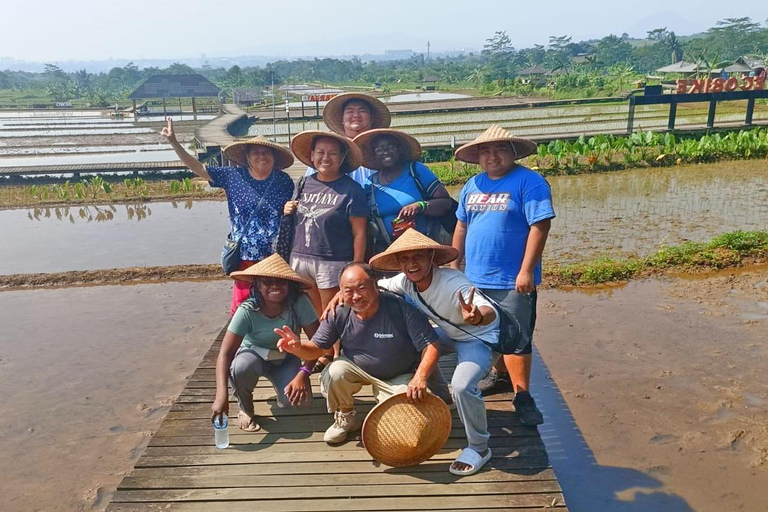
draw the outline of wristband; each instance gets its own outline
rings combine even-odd
[[[309,376],[310,375],[312,374],[312,370],[306,366],[304,366],[302,365],[299,370]]]
[[[422,212],[426,211],[428,205],[427,205],[426,201],[421,200],[416,203],[419,204],[421,208]]]

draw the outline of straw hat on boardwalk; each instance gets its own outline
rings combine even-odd
[[[401,253],[418,250],[427,250],[434,251],[433,264],[438,266],[446,264],[454,260],[458,257],[458,250],[451,246],[444,245],[440,244],[413,228],[409,228],[401,235],[383,252],[372,257],[369,262],[372,267],[377,270],[394,271],[400,271],[400,266],[397,260],[397,256]]]
[[[234,279],[251,283],[258,278],[274,278],[296,282],[306,289],[313,285],[310,281],[306,280],[297,274],[281,256],[277,254],[273,254],[257,263],[244,270],[232,272],[229,276]]]
[[[515,155],[515,160],[519,160],[528,156],[536,152],[536,143],[530,140],[515,136],[509,131],[502,128],[501,126],[495,124],[490,127],[473,141],[463,145],[455,151],[455,158],[461,161],[474,164],[479,164],[479,146],[483,144],[499,142],[509,142]]]
[[[225,157],[240,166],[247,167],[247,149],[251,146],[262,146],[270,148],[273,152],[274,156],[274,167],[281,170],[290,167],[294,162],[294,158],[289,149],[268,140],[262,135],[236,142],[227,146],[223,152]]]
[[[386,105],[375,97],[362,93],[349,92],[340,94],[328,101],[323,110],[323,116],[325,123],[333,132],[344,135],[345,133],[343,122],[343,111],[345,106],[349,101],[354,100],[362,101],[368,105],[370,109],[372,118],[371,128],[388,128],[391,123],[391,115]]]

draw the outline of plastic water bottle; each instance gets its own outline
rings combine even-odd
[[[214,432],[215,446],[220,449],[224,449],[228,447],[230,443],[229,441],[228,422],[227,414],[221,414],[215,417],[213,424],[214,426]]]

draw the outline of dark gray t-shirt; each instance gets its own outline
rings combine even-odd
[[[363,321],[355,313],[338,307],[333,319],[327,318],[322,321],[311,342],[324,349],[330,349],[337,339],[341,339],[342,353],[355,364],[373,376],[385,380],[414,371],[419,364],[421,351],[430,343],[436,342],[438,338],[426,317],[399,297],[383,292],[379,298],[379,307],[377,313],[370,319]]]
[[[333,182],[321,182],[314,175],[307,177],[299,198],[299,204],[295,216],[295,230],[292,253],[333,261],[351,261],[353,257],[353,236],[349,217],[368,217],[369,209],[365,194],[361,186],[345,174]]]

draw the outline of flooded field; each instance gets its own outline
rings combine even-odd
[[[673,245],[687,240],[704,241],[726,231],[768,228],[768,169],[764,161],[742,161],[651,169],[640,169],[609,173],[550,177],[557,214],[545,254],[545,261],[561,263],[581,261],[605,254],[616,256],[651,253],[665,244]],[[125,205],[21,209],[0,211],[0,232],[5,243],[0,246],[0,274],[5,274],[217,262],[228,227],[228,215],[225,201],[187,201]],[[453,196],[457,197],[461,187],[449,187]]]

